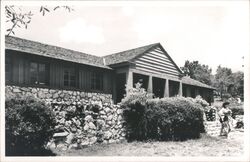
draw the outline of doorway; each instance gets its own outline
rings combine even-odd
[[[164,96],[165,84],[166,80],[164,79],[154,77],[152,78],[153,84],[153,92],[155,96],[156,97],[163,98]]]
[[[121,74],[117,74],[116,77],[116,103],[122,102],[121,101],[124,97],[124,96],[126,93],[126,85],[125,87],[126,83],[126,73],[119,73]]]

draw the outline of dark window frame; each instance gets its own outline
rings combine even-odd
[[[91,74],[90,82],[91,80],[91,87],[90,85],[91,90],[98,91],[103,91],[104,89],[104,76],[102,72],[96,72],[92,71]]]
[[[63,86],[69,88],[77,88],[78,86],[78,81],[77,83],[78,77],[77,72],[78,70],[74,67],[65,67],[63,70]]]
[[[5,55],[5,82],[8,83],[12,83],[13,77],[13,66],[12,68],[13,65],[12,56],[9,56]],[[8,65],[7,63],[8,61]],[[8,73],[7,71],[8,69]]]
[[[29,71],[28,69],[29,75],[29,81],[31,85],[36,85],[49,86],[49,64],[41,61],[31,60],[30,59],[29,66]],[[34,72],[35,76],[32,76],[31,68],[32,68],[31,66],[32,64],[36,64],[36,67]],[[35,78],[33,82],[32,80],[32,77],[34,77]],[[45,70],[40,70],[43,69]]]

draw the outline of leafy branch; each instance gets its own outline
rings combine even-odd
[[[15,34],[14,30],[18,27],[19,28],[25,27],[26,30],[28,26],[28,24],[30,24],[32,17],[34,14],[30,11],[26,13],[23,13],[21,7],[13,6],[15,5],[11,5],[9,6],[5,6],[6,23],[10,23],[11,24],[9,28],[6,30],[7,34],[7,36],[11,35],[11,34],[15,35]],[[45,14],[50,12],[51,11],[55,11],[62,8],[69,12],[74,11],[74,9],[68,6],[58,6],[51,8],[46,7],[48,6],[41,6],[40,9],[40,14],[41,12],[44,17],[45,15]]]

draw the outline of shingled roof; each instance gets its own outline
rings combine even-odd
[[[187,76],[183,76],[185,77],[182,77],[182,83],[195,86],[207,88],[212,89],[216,89],[214,87],[210,86],[199,81],[193,79]]]
[[[156,44],[151,44],[149,45],[136,48],[120,52],[109,55],[103,56],[104,59],[105,57],[105,61],[106,65],[118,64],[120,63],[127,62],[139,55],[144,53],[154,47],[160,44],[161,43],[154,43]]]
[[[87,53],[78,52],[73,50],[67,49],[60,47],[49,45],[38,42],[11,36],[6,36],[5,39],[5,45],[6,49],[14,50],[29,53],[47,57],[63,60],[88,65],[104,68],[111,69],[111,68],[105,65],[104,65],[102,57],[98,57],[93,55],[85,54]]]
[[[42,43],[21,38],[9,36],[5,36],[5,48],[7,49],[19,51],[47,57],[63,60],[82,64],[98,67],[102,68],[111,69],[110,65],[128,62],[138,56],[146,52],[151,49],[160,45],[160,43],[151,44],[149,45],[136,48],[101,57],[96,56],[68,49],[62,48],[63,47],[54,46]],[[196,86],[203,87],[211,89],[215,89],[215,88],[200,82],[189,77],[182,77],[182,83]]]

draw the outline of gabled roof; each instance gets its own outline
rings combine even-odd
[[[185,77],[182,77],[182,83],[190,85],[194,85],[195,86],[207,88],[212,89],[217,89],[213,87],[203,83],[199,81],[193,79],[187,76],[183,76]]]
[[[158,43],[154,43],[156,44],[151,44],[149,45],[136,48],[120,52],[109,55],[103,56],[103,58],[105,58],[106,65],[110,65],[117,64],[130,61],[131,60],[139,55],[143,54],[144,53],[152,48],[157,46],[158,45],[160,44]]]
[[[87,53],[78,52],[73,50],[67,49],[60,47],[49,45],[42,43],[25,39],[19,38],[18,37],[6,36],[5,39],[5,48],[7,49],[19,51],[38,55],[57,59],[73,62],[102,68],[111,69],[110,67],[106,66],[103,62],[103,58],[92,55],[86,54]]]
[[[181,74],[183,73],[180,69],[168,54],[165,50],[160,43],[156,43],[152,44],[136,48],[120,52],[109,55],[103,56],[103,57],[105,60],[106,65],[110,65],[111,66],[117,64],[128,62],[132,62],[135,58],[137,58],[142,55],[151,50],[152,49],[159,47],[164,53],[172,62],[173,64],[179,72]]]

